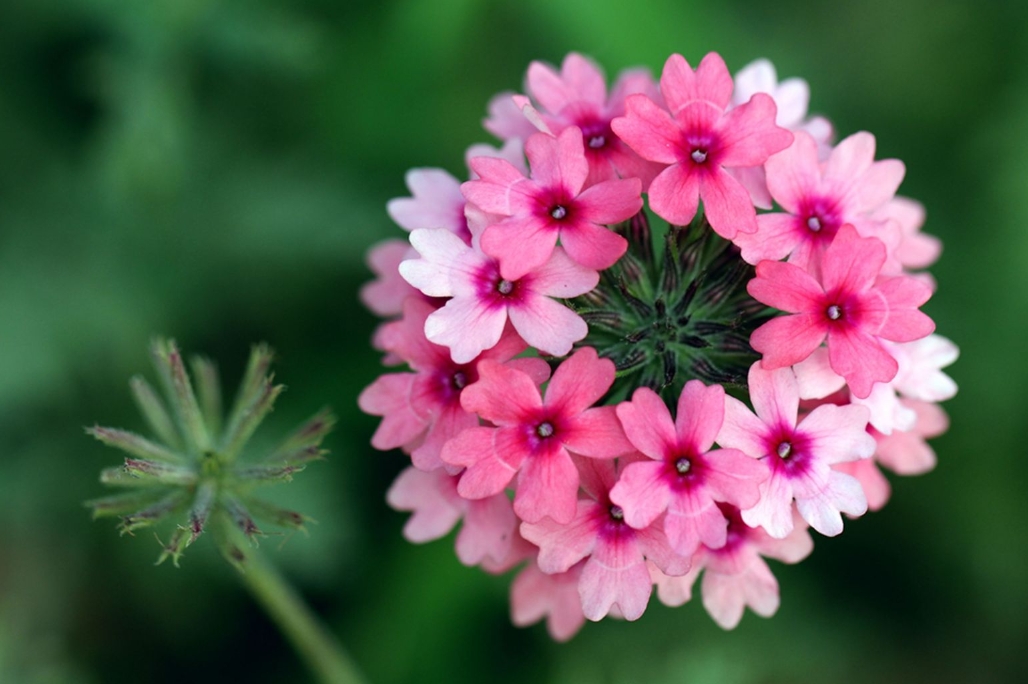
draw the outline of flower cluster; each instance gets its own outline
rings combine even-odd
[[[668,606],[686,602],[700,573],[703,605],[719,626],[733,628],[747,606],[764,617],[777,611],[778,585],[764,558],[797,563],[813,550],[810,528],[827,537],[842,533],[844,520],[884,506],[890,491],[879,465],[903,475],[925,472],[936,460],[925,440],[946,430],[946,415],[937,405],[957,390],[942,370],[958,353],[920,309],[936,288],[926,269],[940,255],[939,241],[920,232],[925,213],[917,202],[895,195],[906,170],[900,160],[875,160],[875,137],[862,131],[838,141],[827,119],[808,116],[808,84],[796,78],[779,83],[770,63],[758,60],[732,77],[722,58],[711,52],[694,69],[681,55],[670,56],[657,83],[643,69],[624,72],[609,91],[601,70],[582,55],[570,54],[559,69],[537,62],[529,67],[524,94],[501,94],[490,105],[485,127],[504,141],[500,149],[477,145],[467,152],[468,181],[438,169],[414,169],[406,178],[412,196],[390,201],[389,214],[410,236],[373,247],[368,261],[377,278],[361,292],[367,307],[385,319],[373,338],[387,365],[407,367],[378,377],[358,398],[364,412],[383,418],[371,441],[378,450],[401,449],[412,457],[386,497],[394,509],[412,512],[403,533],[414,543],[442,537],[462,522],[455,546],[460,561],[495,573],[522,566],[512,586],[513,620],[522,625],[545,618],[555,639],[569,639],[587,619],[641,617],[653,591]]]

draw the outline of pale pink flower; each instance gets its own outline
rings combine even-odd
[[[636,69],[622,72],[608,96],[604,74],[594,63],[576,52],[565,57],[559,73],[552,67],[541,62],[532,62],[527,73],[526,90],[530,97],[515,96],[514,101],[527,119],[540,131],[557,135],[569,127],[577,127],[581,132],[589,171],[586,187],[606,180],[634,177],[640,178],[645,186],[659,172],[660,166],[642,159],[618,138],[611,129],[611,120],[625,113],[625,99],[632,94],[644,94],[655,100],[661,99],[656,84],[647,69]]]
[[[809,99],[809,86],[805,80],[793,77],[779,83],[776,71],[771,62],[765,59],[758,59],[736,73],[730,108],[745,104],[755,93],[766,93],[774,100],[777,110],[775,121],[777,125],[795,132],[803,131],[811,135],[817,142],[823,157],[827,157],[834,131],[830,122],[819,116],[807,118]],[[767,187],[765,171],[763,166],[737,168],[731,172],[749,191],[754,204],[760,208],[769,209],[772,205],[772,199]]]
[[[795,564],[807,557],[813,549],[813,541],[803,520],[793,511],[794,523],[791,532],[783,539],[775,539],[758,527],[750,527],[743,520],[738,509],[725,504],[718,504],[728,522],[727,542],[717,550],[703,547],[693,556],[691,570],[681,577],[669,577],[651,565],[651,573],[657,588],[658,597],[665,605],[679,606],[691,599],[691,589],[701,570],[704,576],[701,586],[704,608],[722,629],[732,629],[739,624],[746,606],[762,617],[770,617],[776,612],[780,602],[778,583],[762,557],[769,557],[785,563]]]
[[[486,253],[499,259],[502,273],[508,279],[517,279],[546,262],[559,238],[563,247],[574,261],[586,267],[597,270],[611,267],[627,249],[627,241],[604,226],[629,219],[642,207],[641,182],[637,178],[604,181],[583,190],[589,170],[580,133],[577,128],[567,128],[556,138],[543,133],[534,134],[525,145],[532,175],[526,178],[516,167],[503,160],[494,158],[476,158],[471,160],[471,167],[481,178],[462,184],[462,190],[469,203],[488,213],[503,217],[499,222],[487,228],[482,237],[482,248]]]
[[[450,348],[452,359],[459,363],[466,363],[498,342],[508,319],[524,340],[544,353],[562,357],[569,352],[573,343],[586,336],[588,329],[582,318],[550,297],[571,298],[592,290],[599,281],[598,273],[572,262],[560,247],[555,249],[547,262],[518,279],[512,280],[501,277],[498,262],[464,243],[448,230],[415,230],[409,239],[422,258],[402,262],[399,270],[406,280],[426,295],[452,298],[426,319],[425,334],[430,341]]]
[[[516,139],[524,141],[537,132],[539,128],[526,118],[523,107],[515,101],[517,94],[509,90],[498,94],[491,99],[488,105],[488,115],[482,122],[485,129],[501,140],[507,141]]]
[[[569,640],[581,629],[585,621],[579,589],[579,583],[584,562],[578,563],[565,572],[549,574],[542,572],[533,561],[527,565],[515,578],[511,587],[511,611],[513,623],[518,626],[528,626],[546,617],[547,630],[553,639],[561,642]]]
[[[463,519],[463,524],[456,538],[456,554],[464,565],[473,566],[488,560],[499,563],[508,556],[516,530],[517,521],[508,498],[503,493],[478,500],[466,500],[457,493],[457,477],[442,469],[426,472],[411,467],[402,471],[387,493],[386,502],[395,510],[413,512],[403,529],[404,537],[413,543],[423,543],[443,537]]]
[[[460,494],[468,498],[482,498],[502,492],[517,475],[514,510],[523,521],[536,522],[547,515],[562,523],[570,521],[575,515],[579,476],[570,454],[606,459],[630,452],[632,447],[625,437],[613,406],[592,407],[609,389],[614,379],[614,364],[606,359],[600,359],[592,348],[582,348],[562,363],[554,373],[543,398],[529,375],[487,360],[479,364],[479,381],[464,390],[461,401],[465,410],[476,413],[496,427],[477,427],[466,430],[445,445],[442,452],[442,461],[466,468],[459,485]]]
[[[875,460],[899,475],[918,475],[932,470],[936,463],[936,453],[925,441],[945,433],[949,425],[948,417],[944,410],[936,404],[922,401],[904,399],[903,402],[915,413],[916,419],[913,428],[908,431],[895,431],[890,435],[875,435],[877,441]]]
[[[465,243],[470,243],[471,237],[464,214],[465,200],[460,190],[461,182],[447,171],[437,168],[419,168],[409,170],[406,175],[406,184],[413,196],[393,199],[387,203],[387,212],[398,225],[407,230],[444,228],[461,238]]]
[[[876,211],[873,217],[881,220],[894,221],[899,228],[900,242],[893,254],[894,259],[902,269],[919,270],[927,268],[936,262],[942,252],[942,243],[937,237],[921,232],[926,216],[925,208],[921,203],[905,197],[897,196]],[[893,269],[886,272],[890,275],[898,273]]]
[[[661,91],[671,114],[643,94],[630,96],[626,102],[626,116],[614,119],[612,127],[616,134],[645,159],[668,165],[648,187],[650,205],[654,212],[674,225],[686,225],[693,219],[702,198],[706,215],[714,231],[727,239],[756,230],[756,214],[748,192],[726,169],[763,165],[770,155],[787,147],[792,142],[792,133],[775,125],[776,106],[770,96],[759,92],[745,104],[726,112],[732,93],[732,79],[722,59],[714,52],[703,58],[695,73],[681,55],[673,55],[667,60],[660,81]]]
[[[896,430],[906,431],[912,429],[915,419],[914,411],[902,402],[900,397],[931,402],[945,401],[956,395],[957,385],[942,369],[957,360],[959,351],[955,344],[941,336],[933,334],[918,340],[900,344],[882,341],[882,345],[898,363],[897,375],[890,382],[875,382],[867,398],[849,397],[852,403],[866,406],[870,413],[870,424],[879,432],[889,434]],[[805,360],[793,367],[798,379],[801,399],[823,399],[845,388],[845,380],[831,369],[827,349],[819,348]]]
[[[905,173],[904,163],[894,159],[874,161],[875,139],[870,133],[856,133],[837,144],[824,163],[820,163],[817,144],[809,134],[799,132],[790,148],[772,156],[765,165],[768,187],[774,200],[784,209],[784,213],[767,213],[757,217],[757,232],[748,235],[740,234],[735,241],[747,263],[756,264],[765,259],[779,260],[788,256],[790,262],[816,276],[824,253],[844,224],[853,225],[861,236],[880,238],[891,253],[899,245],[899,223],[874,217],[873,213],[892,199]]]
[[[833,465],[833,469],[851,476],[858,481],[867,500],[867,509],[872,512],[877,511],[884,507],[891,495],[891,485],[882,473],[874,459],[861,459]]]
[[[507,364],[528,374],[537,385],[545,382],[549,375],[549,366],[539,358],[513,358],[528,346],[509,328],[495,346],[468,363],[455,363],[446,348],[429,342],[424,335],[425,321],[435,310],[432,304],[410,297],[405,303],[403,319],[384,325],[378,336],[382,348],[410,366],[413,372],[383,375],[361,393],[357,401],[363,412],[384,417],[372,440],[372,446],[382,450],[403,447],[411,451],[413,465],[425,471],[444,466],[439,456],[444,443],[466,429],[479,425],[478,417],[462,408],[460,398],[464,388],[478,380],[477,362],[484,359]]]
[[[672,419],[667,407],[657,394],[648,388],[637,388],[631,401],[617,405],[617,414],[630,442],[648,458],[626,465],[610,495],[612,501],[623,509],[625,522],[638,530],[647,527],[666,511],[662,527],[674,550],[681,555],[689,556],[702,544],[715,549],[725,543],[727,522],[716,502],[728,502],[743,508],[754,506],[759,499],[759,483],[770,475],[766,465],[732,449],[712,449],[724,417],[724,389],[719,385],[707,387],[697,379],[685,384],[678,402],[676,420]]]
[[[666,537],[657,524],[638,530],[627,525],[621,508],[611,502],[609,494],[617,479],[617,468],[613,462],[580,461],[583,488],[588,497],[579,500],[573,519],[558,522],[550,518],[521,523],[521,535],[540,547],[538,566],[545,573],[565,573],[577,563],[587,558],[578,585],[585,617],[596,622],[614,610],[627,620],[637,620],[644,612],[652,590],[652,583],[646,563],[647,558],[664,572],[671,575],[683,574],[688,568],[688,558],[677,554],[670,548]]]
[[[876,238],[861,238],[852,226],[843,226],[823,256],[821,282],[793,264],[765,260],[757,265],[756,276],[747,286],[748,293],[759,301],[792,314],[772,319],[753,332],[749,343],[764,356],[761,363],[768,370],[800,363],[826,340],[832,369],[844,378],[856,397],[868,397],[875,382],[888,382],[894,378],[898,369],[897,360],[882,346],[881,339],[904,342],[920,339],[934,331],[934,322],[917,308],[932,296],[929,287],[910,277],[877,279],[887,254],[884,245]]]
[[[862,515],[866,510],[866,500],[858,482],[851,477],[831,469],[834,464],[873,456],[875,441],[866,431],[868,412],[863,406],[820,405],[799,421],[799,394],[796,379],[792,369],[764,370],[758,361],[751,367],[748,380],[750,396],[756,415],[738,399],[726,397],[725,421],[716,441],[724,447],[739,449],[751,457],[764,459],[771,470],[770,478],[760,484],[761,498],[756,506],[742,510],[743,521],[752,526],[761,525],[773,538],[783,538],[793,529],[792,503],[795,498],[799,513],[815,529],[827,536],[835,536],[844,529],[840,513]]]
[[[363,285],[360,291],[360,298],[367,308],[377,315],[383,317],[390,317],[398,315],[402,312],[403,302],[409,296],[421,297],[421,294],[401,277],[398,268],[401,261],[417,256],[416,251],[412,249],[407,241],[390,239],[375,244],[369,249],[366,259],[367,265],[376,276],[375,280]]]

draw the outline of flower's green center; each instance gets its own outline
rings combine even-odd
[[[611,399],[628,399],[635,388],[645,386],[666,394],[669,400],[677,398],[688,379],[698,379],[707,382],[745,387],[749,367],[760,357],[749,345],[750,334],[774,314],[747,294],[746,285],[754,276],[754,268],[743,261],[736,246],[714,233],[702,215],[688,227],[670,227],[664,237],[663,255],[657,255],[645,210],[616,230],[630,242],[627,253],[611,268],[603,272],[598,287],[570,303],[589,325],[589,333],[580,345],[594,347],[600,355],[613,360],[618,371]]]

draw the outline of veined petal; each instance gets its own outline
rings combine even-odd
[[[548,407],[557,408],[564,416],[572,417],[582,412],[597,402],[609,389],[614,380],[615,374],[614,364],[608,359],[601,359],[592,347],[582,347],[560,365],[554,373],[546,392],[545,403]]]
[[[756,213],[747,191],[734,177],[722,168],[716,168],[708,175],[700,177],[699,193],[704,205],[704,210],[711,226],[717,234],[729,240],[735,238],[738,233],[752,233],[757,231]]]
[[[761,303],[790,313],[811,312],[819,308],[824,299],[825,293],[817,281],[806,272],[793,264],[774,261],[762,261],[757,265],[755,278],[747,284],[747,292]]]
[[[494,347],[500,339],[507,319],[507,311],[502,308],[494,308],[471,297],[456,297],[447,301],[442,308],[435,311],[426,319],[425,334],[430,341],[450,348],[452,360],[457,363],[468,363],[485,350]]]
[[[762,325],[751,334],[750,343],[753,348],[764,356],[761,362],[763,368],[770,370],[793,365],[806,359],[824,340],[828,334],[821,318],[811,314],[795,314],[775,318]]]
[[[719,163],[727,167],[746,166],[757,166],[765,163],[770,156],[787,148],[793,141],[793,133],[775,125],[776,106],[773,99],[765,93],[757,93],[746,103],[727,112],[717,126],[723,150]]]
[[[713,444],[723,422],[725,393],[722,385],[705,386],[700,380],[691,380],[684,386],[678,401],[675,421],[677,441],[679,445],[690,445],[699,453],[708,451]]]
[[[519,425],[534,416],[543,405],[536,385],[528,375],[507,365],[488,360],[482,360],[478,365],[479,380],[465,387],[461,394],[461,404],[466,411],[476,413],[486,420],[497,425]]]
[[[860,398],[868,398],[874,382],[890,382],[898,373],[898,363],[876,338],[860,330],[833,330],[828,331],[828,341],[829,357],[832,369],[845,378],[853,394]]]
[[[571,418],[565,428],[563,440],[564,445],[570,452],[592,458],[608,459],[617,457],[633,451],[633,446],[625,436],[613,406],[601,406],[587,409],[578,415]]]
[[[821,177],[818,156],[817,144],[811,136],[804,132],[797,132],[792,145],[768,158],[765,166],[767,175],[768,188],[773,198],[789,213],[797,212],[803,200],[813,194],[819,189]]]
[[[563,524],[569,523],[575,516],[579,486],[579,475],[571,458],[562,447],[547,453],[537,453],[524,460],[515,493],[514,506],[515,513],[525,522],[534,523],[546,517],[552,518],[555,522]]]

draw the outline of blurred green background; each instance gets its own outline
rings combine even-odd
[[[319,520],[308,538],[266,541],[261,548],[296,582],[374,682],[867,682],[1016,682],[1028,669],[1028,480],[1023,441],[1028,295],[1028,13],[1024,2],[893,0],[841,3],[652,0],[639,7],[613,0],[412,0],[393,2],[153,0],[5,0],[0,5],[0,683],[305,682],[308,675],[205,538],[188,551],[180,568],[152,565],[160,547],[148,532],[119,538],[111,521],[92,522],[81,501],[104,493],[96,474],[119,457],[81,432],[94,423],[143,430],[128,393],[127,378],[150,371],[146,347],[152,334],[174,335],[186,351],[212,355],[230,388],[240,377],[250,343],[266,339],[280,353],[276,377],[290,386],[261,434],[269,440],[328,402],[342,418],[327,444],[334,454],[273,494]],[[386,508],[383,494],[405,459],[367,446],[376,421],[357,412],[355,396],[379,371],[368,341],[375,322],[357,302],[368,244],[401,234],[383,211],[388,198],[406,195],[402,173],[412,166],[441,166],[462,177],[464,149],[489,137],[479,126],[490,96],[519,87],[531,59],[559,62],[572,48],[593,56],[613,75],[627,66],[659,67],[672,51],[695,60],[717,49],[734,71],[759,56],[771,58],[782,77],[802,76],[811,83],[812,109],[833,119],[841,135],[868,129],[878,137],[879,156],[904,159],[908,170],[901,192],[928,205],[927,231],[945,239],[938,294],[925,308],[963,353],[950,372],[960,385],[949,434],[935,441],[940,466],[924,478],[893,479],[894,497],[884,510],[849,524],[840,539],[817,538],[814,554],[798,567],[774,566],[784,602],[771,621],[747,614],[735,632],[721,632],[696,602],[672,611],[654,601],[640,622],[588,624],[569,645],[552,644],[541,625],[519,630],[509,625],[508,582],[459,565],[450,539],[414,547],[399,536],[405,517]]]

